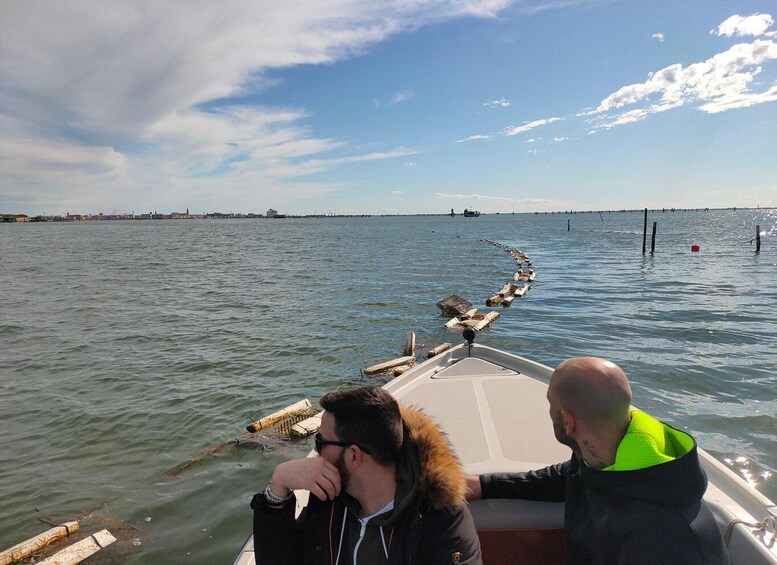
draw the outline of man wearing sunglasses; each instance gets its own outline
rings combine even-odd
[[[314,447],[319,456],[284,462],[277,466],[265,491],[253,497],[255,557],[258,564],[391,564],[416,563],[430,565],[482,563],[479,542],[473,520],[465,503],[466,477],[445,436],[427,416],[415,410],[399,406],[394,398],[382,388],[374,386],[326,394],[319,402],[324,410]],[[308,490],[311,495],[300,517],[295,521],[295,489]]]

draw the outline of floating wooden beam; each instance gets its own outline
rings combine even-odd
[[[515,296],[513,295],[509,295],[502,298],[502,305],[506,307],[511,305],[515,298]]]
[[[39,565],[74,565],[79,563],[85,559],[96,553],[101,549],[115,542],[116,538],[106,529],[95,533],[64,549],[51,556],[43,561],[39,562]]]
[[[510,283],[506,283],[502,288],[497,294],[502,297],[504,297],[509,294],[513,293],[516,286],[517,285],[513,285]]]
[[[483,319],[478,322],[474,327],[475,331],[479,331],[490,325],[494,321],[500,317],[499,313],[495,311],[491,311],[486,314]]]
[[[458,317],[454,317],[449,320],[445,325],[446,328],[453,328],[459,326],[461,322]]]
[[[395,376],[399,376],[411,368],[411,365],[399,365],[401,366],[394,367],[392,371],[393,375]]]
[[[48,530],[14,546],[0,553],[0,565],[8,565],[29,556],[35,552],[79,530],[79,523],[76,521],[70,521]]]
[[[319,413],[298,423],[291,427],[289,432],[291,436],[300,438],[308,436],[318,431],[321,421],[322,413]]]
[[[497,294],[486,299],[485,305],[490,307],[496,305],[498,305],[502,303],[503,298],[501,295]]]
[[[523,286],[518,286],[514,292],[514,296],[516,297],[520,297],[524,296],[529,289],[531,285],[521,285]]]
[[[415,352],[416,338],[415,333],[411,331],[407,336],[404,348],[403,355],[408,356],[413,356]]]
[[[463,320],[470,319],[477,317],[478,313],[478,309],[476,308],[472,308],[460,316],[458,317]]]
[[[247,428],[247,431],[254,433],[261,430],[291,416],[307,411],[311,408],[311,404],[308,399],[304,399],[278,411],[257,421],[252,422]]]
[[[412,364],[416,361],[414,356],[405,356],[393,360],[378,364],[369,367],[364,370],[364,374],[375,374],[383,372],[389,369],[403,365]]]
[[[453,344],[445,342],[439,345],[428,351],[427,358],[431,358],[451,348]]]

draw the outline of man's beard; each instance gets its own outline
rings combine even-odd
[[[559,442],[571,448],[576,455],[581,456],[581,451],[578,442],[568,435],[566,433],[564,430],[563,425],[553,422],[554,435]]]
[[[347,487],[350,480],[350,471],[346,468],[344,458],[346,449],[341,449],[341,452],[336,461],[335,464],[336,467],[340,476],[341,487],[341,492],[347,492]]]

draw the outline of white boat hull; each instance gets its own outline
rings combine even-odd
[[[470,350],[462,344],[415,367],[384,386],[403,404],[420,408],[433,418],[447,434],[466,471],[472,474],[491,472],[526,471],[565,461],[570,457],[570,449],[556,442],[548,412],[546,389],[552,370],[547,366],[485,346],[476,345]],[[481,537],[486,563],[563,563],[563,504],[521,500],[481,500],[470,504]],[[777,565],[777,545],[772,537],[777,510],[772,502],[703,450],[699,449],[700,459],[710,482],[705,496],[722,532],[727,533],[729,552],[734,565]],[[250,539],[236,563],[246,565],[253,564],[253,545]],[[750,525],[771,516],[771,527],[760,533]]]

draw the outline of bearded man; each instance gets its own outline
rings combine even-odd
[[[319,456],[284,462],[276,466],[267,489],[253,497],[255,558],[258,564],[320,565],[357,564],[482,564],[480,546],[473,520],[466,503],[466,477],[445,436],[427,416],[415,410],[399,406],[395,399],[382,388],[374,386],[330,393],[321,398],[320,404],[324,411],[314,445]],[[299,518],[295,520],[295,489],[307,489],[311,495]]]

